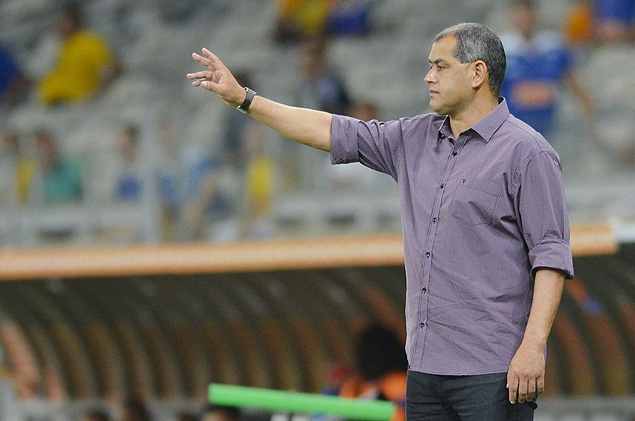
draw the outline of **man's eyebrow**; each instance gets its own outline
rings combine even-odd
[[[430,64],[437,64],[437,65],[441,63],[446,63],[446,60],[445,60],[441,58],[435,60],[434,61],[428,60]]]

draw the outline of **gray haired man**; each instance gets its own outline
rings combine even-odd
[[[540,134],[510,114],[505,99],[498,97],[505,71],[505,52],[498,36],[481,24],[463,23],[444,30],[434,40],[429,57],[430,68],[425,79],[429,87],[429,102],[433,113],[386,122],[364,122],[352,118],[283,105],[257,95],[251,89],[240,87],[222,61],[206,49],[192,57],[207,69],[187,75],[195,85],[216,93],[228,104],[239,108],[293,141],[330,152],[333,164],[356,162],[390,175],[399,185],[402,216],[407,288],[406,313],[408,372],[406,411],[408,420],[478,420],[533,419],[534,399],[544,390],[545,346],[560,300],[565,279],[574,276],[559,156]]]

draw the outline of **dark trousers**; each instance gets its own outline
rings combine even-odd
[[[506,373],[470,376],[446,376],[432,375],[408,370],[406,397],[406,421],[413,421],[509,421],[520,421],[533,420],[534,412],[536,405],[534,401],[521,404],[517,403],[512,405],[509,401],[506,385]]]

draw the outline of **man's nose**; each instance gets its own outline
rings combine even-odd
[[[432,76],[433,70],[434,69],[430,69],[427,73],[424,79],[426,83],[430,84],[434,82],[433,75]]]

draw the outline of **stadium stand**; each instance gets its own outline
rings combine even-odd
[[[90,170],[85,203],[63,209],[46,209],[36,206],[19,213],[0,205],[0,232],[2,243],[15,247],[31,247],[46,242],[39,233],[49,225],[73,231],[68,244],[105,244],[114,241],[105,234],[123,224],[137,232],[132,241],[157,242],[162,238],[159,191],[155,181],[159,165],[157,139],[166,120],[173,124],[182,157],[173,163],[183,175],[187,151],[201,146],[211,151],[220,138],[223,104],[190,87],[183,75],[192,69],[188,53],[209,44],[234,69],[249,71],[262,94],[284,102],[293,102],[297,47],[278,47],[270,39],[275,12],[274,1],[215,2],[189,11],[186,6],[170,6],[167,2],[143,1],[132,4],[110,0],[84,2],[87,25],[108,37],[122,62],[123,71],[103,95],[78,106],[47,110],[30,100],[9,112],[3,125],[28,135],[36,126],[49,127],[64,143],[63,148],[68,154],[85,157]],[[593,128],[584,118],[565,92],[559,106],[559,129],[553,141],[563,159],[572,222],[611,218],[630,227],[635,206],[632,193],[633,156],[633,87],[628,69],[635,59],[635,51],[630,44],[594,46],[579,54],[577,70],[590,92],[595,93],[599,117]],[[373,30],[367,37],[339,37],[331,40],[327,53],[328,62],[343,76],[353,98],[377,104],[381,117],[387,119],[419,113],[427,108],[423,95],[411,95],[421,91],[429,40],[440,28],[468,17],[488,22],[496,29],[504,30],[506,18],[489,0],[465,2],[434,1],[423,9],[417,1],[407,0],[394,7],[390,2],[371,2]],[[339,231],[357,232],[396,231],[400,226],[395,187],[389,177],[367,172],[372,191],[362,187],[353,192],[340,192],[320,186],[308,191],[286,191],[280,167],[274,183],[275,199],[270,215],[274,236],[317,235]],[[114,203],[105,191],[103,169],[109,165],[108,145],[124,120],[139,125],[146,162],[144,185],[149,186],[139,203]],[[0,2],[3,23],[0,41],[11,47],[28,70],[43,29],[51,26],[56,2],[41,0],[25,2],[8,0]],[[268,133],[274,163],[303,159],[301,152],[279,147],[283,141]],[[541,17],[554,28],[567,8],[565,0],[543,4]],[[308,166],[320,165],[315,171],[308,168],[300,176],[325,172],[322,163],[302,162]],[[187,240],[182,231],[176,238]],[[378,201],[376,191],[385,192]],[[610,71],[611,78],[600,77]],[[369,206],[355,206],[362,201]],[[311,186],[310,181],[297,184]]]

